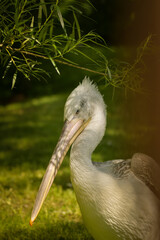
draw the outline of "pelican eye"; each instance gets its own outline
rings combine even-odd
[[[76,112],[76,115],[79,114],[80,110],[79,108]]]
[[[84,106],[86,101],[84,100],[86,99],[82,99],[80,103],[80,105],[76,112],[76,115],[80,113],[81,110]]]

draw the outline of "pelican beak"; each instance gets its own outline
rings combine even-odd
[[[61,135],[53,153],[51,159],[47,168],[44,176],[39,189],[31,215],[30,225],[32,226],[32,225],[36,218],[48,193],[56,175],[59,168],[69,148],[74,141],[77,137],[84,129],[88,124],[90,120],[84,121],[82,119],[74,118],[70,121],[65,121],[64,127],[63,127]]]

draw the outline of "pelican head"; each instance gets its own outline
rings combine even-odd
[[[77,118],[77,117],[84,120],[89,120],[87,119],[92,118],[97,107],[99,108],[99,107],[103,108],[104,114],[106,114],[105,107],[106,109],[102,96],[98,90],[97,86],[90,81],[89,78],[85,77],[81,84],[79,84],[77,88],[75,88],[69,96],[66,102],[64,112],[64,119],[70,120],[69,121],[75,117]]]
[[[91,129],[92,124],[99,126],[99,117],[103,115],[104,123],[100,126],[102,129],[100,136],[101,139],[105,131],[106,107],[102,97],[95,84],[90,81],[89,78],[85,77],[81,84],[79,84],[77,88],[74,89],[68,98],[65,105],[64,114],[64,118],[65,122],[62,131],[61,135],[57,144],[54,151],[44,176],[38,192],[31,216],[30,225],[32,225],[37,216],[46,197],[53,182],[59,168],[68,150],[71,145],[75,140],[83,131],[85,129],[90,126]]]

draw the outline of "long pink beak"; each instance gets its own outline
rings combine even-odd
[[[90,120],[84,121],[82,119],[74,118],[70,121],[66,121],[62,130],[62,132],[58,142],[53,153],[50,161],[42,181],[37,195],[36,198],[32,212],[30,222],[31,227],[33,223],[38,215],[38,214],[47,195],[54,180],[58,170],[68,150],[71,145],[75,140],[77,137],[84,129],[88,124]]]

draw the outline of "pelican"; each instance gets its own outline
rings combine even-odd
[[[71,180],[82,215],[84,223],[95,240],[125,240],[129,239],[134,240],[160,240],[160,186],[158,181],[160,172],[158,164],[151,158],[145,154],[137,153],[130,159],[125,160],[121,159],[115,160],[111,160],[101,163],[92,162],[91,157],[92,153],[101,140],[105,132],[106,126],[106,106],[102,97],[97,87],[89,78],[85,77],[83,81],[71,93],[66,102],[64,112],[64,119],[65,121],[61,136],[56,146],[39,189],[32,212],[30,223],[31,226],[35,220],[46,197],[53,182],[59,168],[70,146],[72,145],[70,156],[70,160]]]

